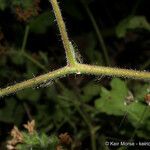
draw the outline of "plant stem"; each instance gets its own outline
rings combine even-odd
[[[128,78],[147,80],[150,80],[150,72],[138,71],[131,70],[125,69],[113,68],[109,67],[95,66],[83,64],[77,64],[74,66],[67,66],[56,70],[45,74],[34,78],[32,79],[27,80],[20,83],[14,84],[16,85],[9,86],[3,89],[0,89],[0,97],[2,97],[2,96],[17,92],[18,91],[27,88],[37,86],[42,83],[46,82],[47,80],[51,80],[71,74],[89,74],[101,76],[102,75],[108,76],[112,76]]]
[[[77,64],[76,67],[77,70],[76,71],[81,73],[82,74],[87,74],[98,75],[113,76],[127,78],[137,79],[150,80],[150,72],[140,71],[131,70],[127,69],[113,68],[109,67],[97,66],[82,64]]]
[[[150,80],[150,72],[140,71],[131,70],[127,69],[123,69],[107,67],[99,66],[94,66],[90,65],[82,64],[77,63],[75,58],[74,55],[74,49],[73,49],[71,44],[68,39],[67,33],[65,27],[65,25],[62,19],[61,12],[60,12],[58,4],[56,0],[51,0],[52,5],[57,19],[59,28],[61,33],[61,35],[66,52],[66,55],[68,62],[67,66],[45,74],[22,82],[11,86],[5,87],[7,88],[0,89],[0,97],[13,93],[18,92],[16,91],[22,90],[26,88],[38,86],[40,84],[45,83],[49,80],[52,80],[61,77],[71,74],[89,74],[101,76],[101,75],[108,76],[112,76],[128,78],[139,79],[146,80]],[[25,36],[22,48],[24,50],[25,45],[27,38],[28,29],[26,29],[26,36]],[[26,57],[34,62],[34,63],[43,68],[44,67],[38,64],[27,55],[26,56]]]
[[[91,12],[88,6],[85,2],[86,1],[82,0],[83,6],[84,6],[87,13],[91,21],[95,31],[98,38],[98,40],[102,49],[106,64],[106,65],[110,66],[110,62],[109,59],[110,61],[108,54],[106,46],[103,38],[100,30],[98,27],[98,26],[94,18],[94,17]]]
[[[0,97],[4,96],[5,95],[11,94],[12,93],[16,93],[16,92],[26,88],[33,87],[35,87],[43,83],[45,83],[49,80],[52,80],[65,75],[69,72],[70,72],[70,71],[69,67],[64,67],[62,68],[61,68],[52,72],[50,72],[40,76],[27,80],[20,83],[14,84],[16,85],[9,86],[3,89],[0,89]]]
[[[67,64],[71,66],[72,64],[72,66],[76,64],[76,60],[74,56],[75,56],[74,52],[75,53],[71,48],[71,44],[70,46],[71,43],[70,43],[66,29],[65,23],[64,22],[62,16],[57,0],[50,0],[51,3],[54,11],[55,15],[58,25],[60,31],[61,37],[63,44],[66,54]]]
[[[23,41],[21,48],[21,52],[25,52],[24,51],[26,45],[29,32],[29,25],[27,25],[25,29],[25,31]]]

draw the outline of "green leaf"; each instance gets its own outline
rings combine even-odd
[[[147,120],[150,116],[150,110],[146,108],[148,107],[147,106],[142,104],[141,102],[135,102],[131,104],[127,107],[127,112],[129,121],[136,127],[136,126],[138,127],[139,125],[144,123],[145,121],[145,123],[149,120]]]
[[[23,135],[24,143],[31,146],[38,145],[39,143],[39,138],[37,133],[32,134],[26,133],[28,132],[23,132]]]
[[[54,14],[51,12],[47,11],[41,14],[37,17],[32,20],[31,21],[29,25],[30,26],[30,30],[33,32],[37,33],[42,34],[46,32],[49,26],[50,27],[52,25],[55,19]]]
[[[50,142],[49,149],[54,150],[55,150],[57,145],[58,145],[59,141],[57,137],[54,135],[52,135],[48,138],[50,138]]]
[[[135,95],[135,99],[143,101],[146,94],[148,94],[150,89],[150,85],[149,84],[139,85],[141,84],[136,84],[134,87]]]
[[[57,98],[57,94],[58,94],[56,89],[54,85],[53,85],[49,86],[49,87],[45,89],[46,95],[46,96],[48,99],[49,100],[53,100],[51,99],[55,100]]]
[[[125,36],[127,31],[129,30],[133,30],[138,28],[143,29],[150,31],[150,25],[147,20],[146,17],[142,16],[130,16],[126,18],[121,21],[120,22],[117,26],[116,29],[116,35],[120,38]]]
[[[81,99],[86,102],[90,101],[93,97],[99,95],[101,88],[101,86],[95,83],[88,83],[87,85],[83,87],[82,92],[84,94],[81,95]]]
[[[149,128],[150,122],[150,110],[148,105],[144,104],[144,95],[146,90],[142,91],[141,91],[135,95],[134,99],[135,101],[128,105],[124,105],[124,102],[127,96],[128,90],[128,89],[124,81],[121,80],[116,78],[111,81],[111,90],[108,90],[102,86],[100,96],[101,96],[99,99],[95,100],[95,107],[101,112],[108,114],[108,115],[123,116],[126,114],[127,114],[128,121],[135,127],[141,127],[145,130],[150,130],[150,126]],[[143,89],[147,87],[147,85],[145,86],[144,85],[142,89]],[[143,102],[139,99],[141,99],[142,96],[143,98]]]
[[[127,94],[128,90],[126,86],[125,82],[119,79],[116,78],[111,81],[111,87],[112,89],[110,91],[106,89],[103,87],[102,86],[100,95],[101,97],[99,99],[95,100],[95,107],[101,112],[108,113],[106,114],[113,115],[118,115],[116,116],[124,115],[124,113],[126,110],[124,103],[125,98]]]
[[[136,127],[137,126],[139,126],[139,124],[143,124],[141,125],[145,127],[143,128],[150,130],[149,126],[150,122],[149,117],[150,119],[150,111],[149,107],[144,100],[145,95],[148,93],[149,85],[150,84],[145,84],[143,85],[139,84],[135,84],[134,87],[134,98],[136,101],[136,103],[132,103],[132,104],[128,106],[127,110],[128,114],[128,118],[131,123]]]
[[[58,138],[54,135],[51,135],[50,137],[45,134],[46,133],[39,134],[35,132],[34,134],[30,134],[26,132],[22,132],[24,141],[23,142],[22,144],[17,145],[17,149],[24,150],[28,149],[37,150],[56,150],[56,146],[57,146],[59,142]]]
[[[104,61],[103,62],[103,58],[101,54],[96,48],[97,44],[97,39],[96,41],[95,37],[93,33],[89,33],[91,34],[85,35],[87,38],[87,42],[88,42],[85,53],[86,53],[86,54],[88,58],[93,64],[102,65]]]

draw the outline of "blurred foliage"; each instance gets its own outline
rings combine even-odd
[[[149,81],[136,81],[116,78],[98,77],[79,75],[71,75],[64,78],[53,81],[49,81],[31,89],[27,89],[6,97],[0,99],[0,138],[0,149],[5,149],[6,145],[6,141],[10,135],[8,135],[15,124],[19,127],[30,119],[35,119],[37,124],[37,132],[33,137],[23,131],[26,143],[34,141],[36,147],[40,142],[46,145],[50,144],[44,142],[49,142],[49,135],[57,135],[51,137],[57,137],[60,133],[68,132],[73,139],[72,150],[81,149],[91,149],[92,141],[92,134],[94,133],[97,149],[108,149],[109,147],[104,144],[107,140],[115,141],[116,139],[129,140],[133,137],[136,140],[146,140],[150,138],[150,112],[148,100],[145,100],[145,96],[150,92],[150,86]],[[65,57],[60,38],[58,30],[56,26],[55,17],[48,1],[30,0],[23,1],[19,0],[8,1],[4,0],[0,0],[0,58],[0,80],[1,78],[0,86],[2,87],[26,80],[55,69],[65,64]],[[97,22],[106,43],[112,66],[117,66],[141,69],[144,65],[144,69],[149,69],[149,61],[150,55],[149,24],[147,16],[148,13],[139,12],[131,16],[128,5],[121,5],[127,2],[125,1],[109,1],[87,0],[86,2],[89,6]],[[83,62],[98,65],[105,65],[103,55],[93,28],[84,8],[80,0],[65,0],[60,2],[63,14],[69,33],[78,56],[82,55]],[[25,49],[22,53],[21,49],[26,26],[30,27]],[[18,149],[26,149],[27,144],[21,147]]]
[[[125,37],[126,34],[128,30],[143,29],[150,31],[150,25],[144,16],[130,16],[126,18],[120,22],[116,28],[116,32],[117,36],[121,38],[121,37]]]

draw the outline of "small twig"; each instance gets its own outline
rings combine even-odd
[[[23,38],[23,42],[21,48],[21,52],[24,52],[27,41],[28,36],[29,32],[29,25],[27,25],[25,29],[24,37]]]
[[[72,44],[71,46],[70,44],[72,43],[70,43],[66,29],[65,23],[64,22],[62,16],[57,0],[50,0],[51,4],[52,4],[55,15],[58,25],[60,31],[61,37],[63,44],[63,45],[65,49],[66,54],[67,64],[71,66],[71,65],[75,65],[76,63],[76,59],[73,57],[75,56],[74,52],[75,54],[74,50],[71,49]]]

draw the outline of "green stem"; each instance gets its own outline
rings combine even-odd
[[[21,48],[21,52],[25,52],[24,51],[26,45],[29,32],[29,25],[27,25],[25,29],[25,31],[23,41]]]
[[[45,74],[32,79],[30,79],[26,81],[20,83],[14,84],[16,85],[9,86],[3,89],[0,89],[0,97],[13,93],[26,88],[33,87],[52,79],[52,80],[56,78],[62,77],[71,74],[89,74],[101,76],[101,75],[110,76],[122,77],[126,78],[141,79],[150,80],[150,72],[135,71],[133,70],[123,69],[107,67],[96,66],[81,64],[77,64],[74,66],[67,66],[51,72]]]
[[[58,25],[60,31],[61,37],[63,44],[66,54],[67,64],[71,66],[72,64],[72,66],[76,64],[75,53],[73,49],[72,51],[72,44],[70,43],[66,29],[65,23],[64,22],[62,16],[57,0],[50,0],[51,3],[54,11],[55,15]]]
[[[43,83],[45,83],[50,80],[52,80],[65,75],[70,72],[70,71],[69,67],[64,67],[62,68],[61,68],[52,72],[47,73],[43,75],[36,77],[32,79],[27,80],[20,83],[14,84],[16,85],[9,86],[3,89],[0,89],[0,97],[4,97],[2,96],[6,95],[13,93],[17,93],[16,92],[30,87],[35,87]]]
[[[36,86],[42,83],[46,83],[49,80],[51,80],[71,74],[89,74],[101,76],[101,75],[108,76],[112,76],[128,78],[139,79],[146,80],[150,80],[150,72],[140,71],[131,70],[125,69],[114,68],[108,67],[98,66],[94,66],[90,65],[82,64],[77,63],[74,57],[74,50],[72,47],[71,43],[69,42],[67,34],[64,23],[62,19],[61,13],[60,11],[56,0],[51,0],[58,23],[58,24],[61,34],[63,42],[66,52],[66,56],[68,60],[68,62],[67,66],[51,72],[45,74],[29,80],[21,82],[11,86],[5,87],[7,88],[0,89],[0,97],[16,92],[23,89]],[[40,65],[36,62],[37,61],[32,60],[29,56],[24,54],[27,58],[31,60],[35,63],[41,67],[44,67]],[[25,37],[23,43],[26,43]],[[22,44],[24,45],[22,49],[24,49],[25,45],[26,44]]]
[[[76,67],[76,71],[81,73],[82,74],[89,74],[96,75],[113,76],[127,78],[137,79],[150,80],[150,72],[142,71],[138,71],[126,69],[115,68],[109,67],[97,66],[82,64],[77,64]]]
[[[102,49],[103,53],[106,63],[106,65],[110,66],[110,62],[109,59],[110,61],[108,54],[106,46],[103,38],[100,30],[98,27],[98,26],[94,18],[94,17],[91,12],[88,6],[85,2],[86,1],[82,0],[83,6],[84,6],[87,13],[91,21],[95,31],[98,38],[98,40]]]

